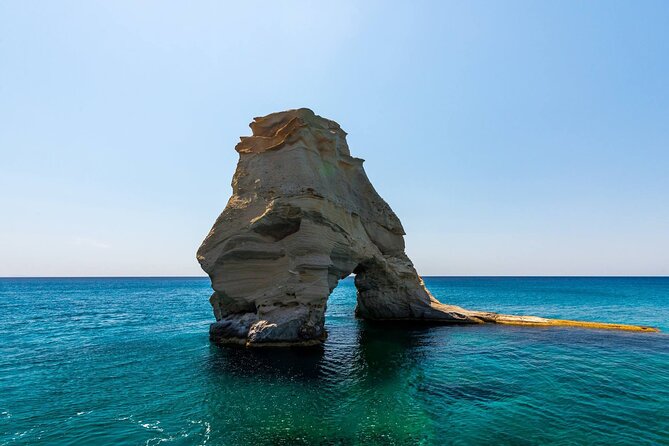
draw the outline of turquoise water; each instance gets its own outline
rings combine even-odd
[[[330,337],[322,350],[265,351],[222,348],[209,344],[207,329],[212,319],[207,278],[134,278],[130,279],[0,279],[0,444],[175,444],[280,445],[427,444],[669,444],[669,335],[573,329],[481,326],[390,327],[373,325],[354,319],[355,290],[351,279],[342,281],[329,300],[326,326]],[[494,311],[655,325],[669,333],[669,278],[425,278],[430,291],[445,302]]]

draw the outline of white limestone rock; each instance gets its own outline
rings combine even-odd
[[[254,346],[316,345],[325,339],[324,321],[327,299],[339,280],[354,273],[358,296],[356,315],[365,319],[439,321],[445,323],[479,323],[488,322],[529,324],[527,318],[466,310],[460,307],[441,304],[428,292],[410,260],[404,252],[404,230],[398,218],[372,186],[363,169],[363,160],[351,156],[344,132],[336,122],[318,116],[304,107],[254,119],[250,126],[254,135],[242,138],[236,149],[240,157],[232,182],[233,194],[199,249],[196,258],[210,277],[214,291],[210,299],[217,322],[211,325],[210,334],[213,341]]]

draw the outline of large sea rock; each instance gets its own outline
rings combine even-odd
[[[328,297],[339,281],[353,273],[358,294],[356,316],[374,320],[404,320],[467,324],[490,322],[553,325],[543,318],[498,315],[494,313],[471,311],[455,306],[441,304],[429,293],[405,252],[404,230],[398,217],[376,191],[364,171],[362,159],[351,156],[344,130],[335,122],[316,115],[310,109],[302,108],[255,118],[251,124],[252,136],[242,138],[235,148],[240,157],[232,182],[233,194],[199,249],[196,257],[210,278],[214,292],[210,299],[216,320],[209,330],[213,341],[256,346],[316,345],[325,339],[324,316]]]

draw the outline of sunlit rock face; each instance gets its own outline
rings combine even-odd
[[[232,182],[233,194],[196,254],[198,260],[211,279],[214,292],[210,299],[217,322],[211,325],[210,333],[213,340],[254,346],[269,345],[314,345],[325,340],[324,317],[328,297],[340,279],[354,273],[358,296],[356,315],[368,319],[440,320],[445,322],[478,323],[482,321],[459,307],[442,305],[430,295],[404,251],[404,231],[398,217],[374,189],[364,171],[362,159],[351,156],[346,140],[346,134],[337,123],[314,114],[311,110],[305,108],[276,113],[255,119],[250,125],[253,136],[242,138],[236,149],[240,156]]]

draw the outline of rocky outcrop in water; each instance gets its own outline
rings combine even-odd
[[[232,182],[233,194],[197,253],[198,260],[211,279],[214,291],[210,300],[217,321],[210,328],[211,339],[219,342],[258,346],[313,345],[325,340],[324,319],[327,299],[339,280],[354,273],[358,296],[356,316],[373,320],[405,320],[465,324],[491,322],[530,325],[556,325],[552,320],[473,311],[440,303],[429,293],[404,250],[404,230],[397,216],[375,190],[364,172],[362,159],[351,156],[346,140],[346,134],[336,122],[315,115],[311,110],[305,108],[267,115],[251,122],[252,136],[242,138],[236,149],[240,156]]]

